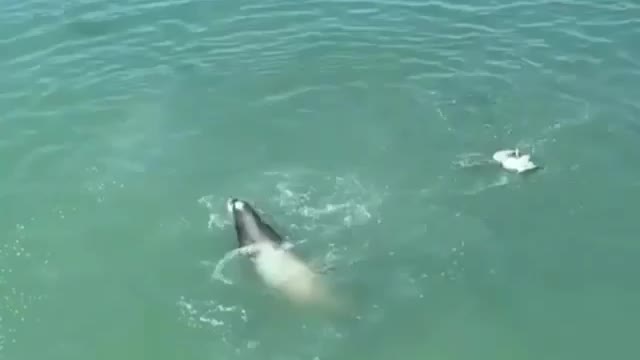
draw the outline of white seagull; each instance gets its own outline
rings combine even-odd
[[[493,159],[501,164],[504,169],[515,172],[520,173],[538,168],[530,159],[530,155],[526,154],[520,156],[519,149],[516,148],[515,150],[510,149],[497,151],[493,155]]]

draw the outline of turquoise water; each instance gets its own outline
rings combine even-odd
[[[636,343],[640,304],[638,223],[640,116],[640,5],[633,0],[494,1],[290,1],[4,1],[0,8],[0,360],[151,359],[634,359],[640,356]],[[325,275],[337,295],[349,300],[353,313],[342,317],[295,309],[258,282],[241,258],[224,259],[237,243],[223,204],[228,196],[240,196],[256,204],[295,245],[294,249],[312,264],[330,264],[335,269]],[[517,146],[530,153],[543,170],[524,176],[505,172],[487,161],[494,151]]]

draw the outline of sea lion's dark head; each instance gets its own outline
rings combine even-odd
[[[257,211],[246,201],[235,198],[229,198],[227,201],[227,209],[233,219],[239,247],[243,247],[255,243],[264,241],[278,244],[282,244],[282,238],[270,225],[263,221]]]

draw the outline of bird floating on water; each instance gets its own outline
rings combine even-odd
[[[515,150],[511,149],[503,150],[498,151],[493,154],[493,159],[501,164],[503,168],[507,170],[512,171],[519,173],[525,172],[531,170],[537,169],[539,167],[531,161],[529,154],[523,154],[522,156],[517,148]]]

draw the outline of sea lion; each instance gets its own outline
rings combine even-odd
[[[252,261],[256,272],[266,285],[282,294],[287,298],[297,304],[318,304],[335,305],[334,299],[330,295],[326,286],[319,275],[300,258],[293,253],[285,243],[281,235],[270,225],[263,220],[258,213],[248,202],[230,197],[227,201],[227,209],[233,219],[238,245],[240,252],[248,256]]]

